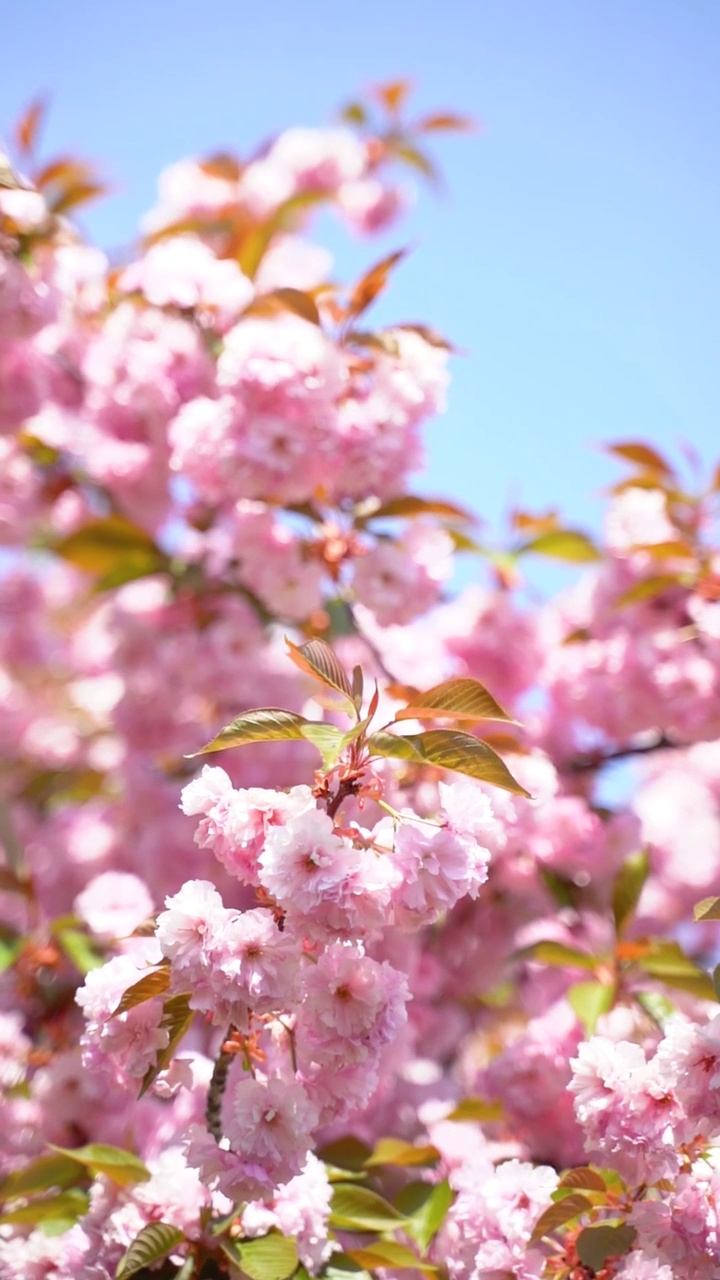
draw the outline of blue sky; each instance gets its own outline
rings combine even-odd
[[[417,246],[377,309],[377,320],[423,320],[446,332],[468,355],[454,361],[449,413],[428,430],[429,472],[415,487],[467,502],[497,525],[510,500],[535,509],[559,504],[577,522],[596,522],[600,489],[619,473],[597,448],[602,441],[645,438],[667,448],[688,440],[707,460],[719,453],[720,241],[718,151],[720,116],[720,4],[715,0],[443,0],[366,0],[354,6],[320,0],[276,0],[271,4],[235,2],[45,0],[40,6],[3,6],[3,73],[0,82],[0,137],[39,90],[52,94],[52,110],[44,141],[47,154],[70,150],[98,162],[117,190],[84,220],[92,237],[106,248],[129,243],[140,214],[152,203],[156,172],[174,159],[227,146],[247,151],[263,138],[291,124],[323,124],[337,104],[371,83],[405,74],[416,80],[418,109],[451,108],[482,119],[481,134],[437,140],[449,190],[440,200],[425,192],[408,225],[377,242],[359,243],[333,231],[340,267],[351,276],[388,249],[410,242]]]

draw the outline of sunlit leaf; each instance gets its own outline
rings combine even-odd
[[[563,1174],[559,1186],[563,1188],[572,1188],[576,1190],[585,1190],[595,1192],[607,1192],[607,1186],[604,1180],[598,1172],[587,1166],[574,1167]]]
[[[401,1167],[432,1166],[439,1160],[440,1154],[434,1146],[430,1145],[419,1146],[399,1139],[391,1138],[382,1138],[377,1142],[373,1151],[365,1162],[365,1167],[369,1168],[379,1165],[388,1165]]]
[[[35,1199],[28,1203],[6,1211],[0,1214],[0,1224],[16,1224],[39,1225],[54,1220],[71,1225],[87,1213],[88,1197],[86,1193],[75,1187],[52,1196]]]
[[[599,1017],[611,1010],[615,1002],[616,990],[614,984],[597,981],[584,981],[571,986],[566,993],[566,997],[570,1005],[583,1025],[588,1035],[593,1035]]]
[[[70,186],[60,192],[56,196],[48,198],[48,206],[53,214],[57,215],[66,214],[81,205],[105,195],[109,193],[109,187],[105,184],[98,182],[86,182]]]
[[[362,314],[386,286],[391,272],[407,254],[408,249],[401,249],[390,254],[377,263],[364,274],[355,286],[351,293],[348,308],[350,316],[356,318]]]
[[[145,1002],[166,992],[170,983],[170,970],[169,963],[146,974],[126,990],[121,1000],[111,1016],[115,1017]]]
[[[297,1269],[299,1260],[296,1246],[294,1241],[277,1232],[272,1232],[266,1236],[254,1239],[235,1242],[235,1247],[242,1272],[252,1280],[287,1280]]]
[[[516,720],[509,716],[479,681],[469,677],[460,677],[448,680],[423,692],[419,692],[411,698],[407,706],[395,713],[395,720],[414,719],[432,719],[442,715],[458,720],[476,721],[491,720],[517,724]]]
[[[397,114],[402,106],[406,101],[412,90],[413,86],[412,81],[406,78],[401,78],[380,84],[374,87],[373,94],[382,105],[393,115]]]
[[[673,470],[661,454],[657,450],[642,442],[623,442],[607,446],[607,451],[615,456],[649,470],[658,472],[672,478],[674,474]]]
[[[637,1234],[635,1227],[623,1222],[613,1223],[603,1222],[587,1226],[579,1234],[575,1243],[576,1250],[581,1262],[595,1274],[601,1272],[609,1259],[626,1255],[634,1244]]]
[[[568,529],[560,529],[542,534],[526,543],[518,549],[518,553],[535,553],[574,563],[592,562],[601,559],[601,554],[590,538],[582,532]]]
[[[537,1243],[544,1237],[591,1209],[593,1204],[587,1197],[576,1194],[564,1198],[548,1207],[540,1216],[536,1223],[529,1241],[530,1245]]]
[[[395,1241],[380,1240],[360,1248],[346,1250],[347,1256],[360,1265],[370,1271],[380,1268],[390,1268],[394,1270],[412,1270],[431,1275],[437,1273],[438,1267],[424,1262],[408,1247]]]
[[[335,194],[330,190],[315,190],[294,195],[277,207],[265,222],[255,227],[248,235],[244,236],[236,258],[245,275],[253,279],[269,247],[276,235],[295,230],[302,222],[304,215],[314,207],[329,200]]]
[[[181,1229],[164,1222],[152,1222],[142,1228],[118,1263],[115,1273],[115,1280],[127,1280],[139,1272],[164,1258],[185,1240],[185,1234]]]
[[[396,496],[378,504],[375,501],[367,512],[362,512],[358,523],[365,523],[371,520],[387,518],[396,518],[419,516],[430,514],[468,523],[474,523],[473,515],[463,507],[445,500],[408,495]]]
[[[151,572],[159,571],[167,567],[168,559],[145,531],[120,515],[111,515],[90,521],[82,527],[53,544],[51,549],[59,556],[84,571],[96,574],[107,574],[120,568],[130,568],[134,571]]]
[[[358,101],[352,101],[344,106],[340,111],[340,119],[348,123],[356,125],[361,125],[365,123],[367,119],[367,111],[364,105]]]
[[[537,961],[554,966],[579,968],[591,971],[595,969],[598,962],[596,957],[582,950],[551,940],[546,940],[532,944],[516,953],[517,958]]]
[[[659,560],[672,559],[695,559],[696,554],[692,546],[678,539],[669,539],[661,542],[633,544],[633,551],[642,552],[651,558]]]
[[[670,941],[653,943],[650,951],[638,960],[640,967],[650,976],[659,980],[672,988],[686,991],[703,999],[716,1000],[712,979],[709,974],[697,967],[691,959],[687,957],[678,943]]]
[[[475,1121],[484,1123],[499,1120],[503,1115],[503,1109],[500,1103],[494,1101],[490,1102],[480,1098],[467,1098],[460,1101],[445,1119],[456,1122],[466,1122]]]
[[[720,920],[720,897],[708,897],[695,905],[693,913],[695,921],[699,922],[705,920]]]
[[[142,1161],[132,1153],[120,1148],[104,1144],[90,1144],[76,1148],[64,1148],[49,1144],[55,1152],[77,1162],[90,1170],[93,1175],[102,1174],[119,1186],[125,1186],[135,1183],[149,1181],[151,1174]]]
[[[335,726],[323,723],[308,722],[302,729],[302,737],[317,749],[320,754],[324,769],[330,769],[335,765],[348,739],[348,735],[344,734]]]
[[[440,175],[436,165],[428,154],[407,138],[401,137],[390,140],[387,145],[389,150],[393,156],[419,172],[434,185],[438,185],[440,181]]]
[[[403,1231],[414,1239],[422,1250],[426,1250],[443,1223],[454,1198],[453,1192],[447,1181],[443,1179],[440,1183],[414,1182],[403,1187],[396,1199],[396,1208],[407,1217],[403,1226]]]
[[[403,1215],[381,1196],[365,1187],[344,1183],[335,1185],[333,1192],[330,1221],[335,1228],[345,1231],[372,1232],[396,1229],[404,1220]]]
[[[298,646],[286,638],[286,642],[291,660],[303,671],[326,686],[338,692],[352,704],[353,700],[352,686],[346,672],[330,646],[324,640],[314,639]]]
[[[296,713],[278,708],[258,708],[243,713],[227,725],[209,742],[197,751],[189,754],[186,759],[254,742],[304,740],[303,729],[307,726],[323,723],[311,721]]]
[[[103,964],[103,956],[98,952],[91,939],[85,932],[72,928],[64,928],[56,932],[57,941],[65,954],[75,966],[80,973],[84,975]]]
[[[317,326],[321,323],[320,315],[317,304],[311,294],[294,288],[287,287],[274,289],[265,293],[258,295],[246,309],[243,315],[261,315],[270,316],[275,315],[280,311],[288,311]]]
[[[437,729],[414,735],[396,735],[381,731],[368,737],[368,747],[372,754],[420,763],[430,764],[465,774],[476,779],[529,798],[530,794],[514,778],[498,754],[483,741],[460,731]]]
[[[668,591],[675,589],[684,583],[680,575],[661,574],[642,579],[621,593],[614,602],[617,608],[654,599]]]

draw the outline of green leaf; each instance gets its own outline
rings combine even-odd
[[[364,679],[363,672],[360,666],[356,665],[353,669],[352,674],[352,700],[358,717],[361,711],[364,688]]]
[[[466,1098],[459,1102],[446,1118],[451,1121],[460,1122],[491,1122],[502,1119],[503,1114],[502,1105],[498,1102],[491,1102],[478,1098]]]
[[[516,953],[516,958],[539,961],[553,966],[572,967],[593,971],[596,967],[598,962],[596,957],[578,949],[556,942],[549,940],[539,942],[522,949]]]
[[[290,659],[304,672],[340,694],[353,706],[353,692],[347,674],[330,646],[324,640],[314,639],[298,646],[285,637]]]
[[[323,723],[311,721],[296,713],[278,708],[259,708],[245,712],[227,725],[209,742],[197,751],[188,754],[185,758],[193,758],[197,756],[255,742],[288,740],[303,740],[305,736],[303,730],[308,726]]]
[[[120,515],[112,515],[90,521],[79,529],[52,544],[51,549],[59,556],[84,571],[95,574],[107,575],[122,570],[134,577],[167,569],[169,562],[167,556],[159,549],[147,532]]]
[[[153,1222],[142,1228],[118,1263],[115,1273],[115,1280],[125,1280],[164,1258],[186,1239],[185,1234],[181,1229],[164,1222]]]
[[[364,1187],[351,1184],[337,1184],[334,1189],[331,1207],[330,1223],[336,1228],[345,1231],[370,1232],[379,1232],[396,1229],[405,1219],[391,1204],[376,1193]]]
[[[531,799],[530,794],[515,780],[498,754],[482,740],[456,730],[437,729],[414,735],[400,736],[381,731],[368,737],[368,747],[372,754],[390,758],[397,758],[419,763],[426,763],[456,771]]]
[[[234,1247],[237,1254],[237,1260],[242,1272],[252,1280],[286,1280],[295,1273],[299,1264],[297,1249],[294,1241],[276,1232],[272,1232],[266,1236],[251,1240],[235,1242]]]
[[[88,1208],[88,1195],[75,1187],[55,1195],[34,1200],[26,1204],[0,1214],[0,1224],[19,1224],[38,1225],[52,1221],[60,1221],[70,1226],[86,1213]]]
[[[369,1168],[379,1165],[386,1165],[402,1167],[429,1166],[436,1164],[440,1157],[439,1151],[432,1145],[417,1146],[403,1140],[392,1138],[382,1138],[377,1143],[372,1153],[365,1162],[365,1167]]]
[[[694,918],[696,922],[707,920],[720,920],[720,897],[708,897],[695,905],[694,910]]]
[[[597,981],[587,981],[575,984],[566,993],[567,1000],[583,1025],[588,1035],[592,1035],[599,1017],[611,1010],[614,1004],[616,992],[614,984],[607,984]]]
[[[331,724],[309,722],[302,730],[302,737],[318,750],[322,760],[323,766],[326,770],[334,766],[346,744],[347,735],[343,734],[341,730]]]
[[[602,1271],[609,1258],[623,1256],[630,1251],[637,1235],[635,1228],[624,1222],[613,1223],[603,1222],[585,1227],[579,1234],[575,1243],[578,1256],[585,1267],[596,1273]]]
[[[408,1270],[418,1271],[431,1275],[437,1273],[438,1267],[424,1262],[409,1248],[397,1242],[380,1240],[361,1248],[346,1250],[346,1255],[365,1269],[371,1271],[381,1268],[391,1268],[395,1270]]]
[[[634,914],[649,872],[649,858],[646,849],[629,855],[614,881],[612,893],[612,907],[617,936],[621,936],[627,924],[631,921]]]
[[[396,1207],[407,1217],[402,1229],[415,1240],[423,1251],[425,1251],[445,1220],[448,1211],[454,1200],[454,1196],[447,1179],[434,1185],[423,1182],[415,1182],[406,1185],[396,1199]]]
[[[592,1202],[586,1197],[578,1194],[565,1197],[561,1200],[550,1205],[540,1216],[536,1223],[529,1241],[530,1245],[537,1243],[545,1236],[553,1232],[592,1208]]]
[[[103,1174],[119,1186],[125,1186],[135,1183],[148,1181],[151,1177],[150,1172],[138,1157],[124,1149],[104,1144],[90,1144],[74,1149],[62,1148],[53,1144],[48,1144],[53,1151],[68,1158],[89,1169],[93,1175]]]
[[[142,1097],[152,1085],[159,1074],[169,1066],[180,1042],[189,1028],[194,1018],[194,1012],[189,1005],[189,997],[186,993],[166,998],[160,1026],[169,1033],[169,1043],[158,1055],[154,1067],[150,1067],[143,1078],[139,1097]]]
[[[39,1157],[23,1168],[15,1171],[0,1182],[0,1197],[3,1201],[22,1196],[31,1195],[37,1192],[48,1190],[54,1187],[65,1188],[77,1183],[84,1175],[77,1161],[63,1155],[55,1154]]]
[[[407,719],[432,719],[442,715],[458,720],[479,721],[491,720],[517,724],[518,722],[508,715],[479,681],[471,678],[452,678],[424,692],[419,692],[411,698],[407,706],[396,713],[395,722]]]
[[[592,562],[601,559],[601,554],[589,537],[580,531],[566,529],[547,532],[528,542],[518,549],[519,555],[531,552],[574,563]]]
[[[115,1017],[145,1002],[166,992],[170,983],[170,968],[169,962],[163,966],[148,973],[126,990],[121,1000],[111,1016]]]
[[[356,1173],[362,1171],[371,1153],[369,1146],[353,1136],[349,1135],[324,1145],[318,1152],[319,1158],[329,1165],[342,1170],[349,1170]]]
[[[638,961],[639,965],[648,975],[661,981],[669,987],[689,992],[703,999],[716,1000],[712,979],[709,974],[697,967],[676,942],[655,942],[648,954],[641,957]]]
[[[85,932],[70,928],[65,928],[57,931],[56,936],[58,944],[80,973],[84,975],[104,963],[103,958],[96,950],[90,938]]]

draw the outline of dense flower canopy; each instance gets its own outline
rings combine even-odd
[[[413,197],[404,170],[433,174],[425,139],[468,122],[446,113],[414,119],[400,81],[349,107],[333,129],[291,128],[244,162],[226,153],[166,169],[134,252],[119,265],[83,241],[70,218],[100,186],[80,161],[36,161],[37,107],[16,128],[17,159],[0,171],[0,905],[0,1280],[122,1280],[133,1275],[198,1280],[243,1274],[257,1280],[416,1272],[459,1280],[713,1280],[720,1272],[720,1019],[713,976],[720,889],[720,570],[716,524],[720,475],[692,484],[650,445],[627,441],[611,447],[624,472],[610,494],[602,538],[564,527],[559,515],[513,511],[504,546],[481,545],[470,513],[414,491],[426,427],[445,407],[451,344],[423,323],[373,327],[371,307],[403,255],[389,254],[348,286],[335,280],[330,254],[313,240],[317,210],[331,210],[360,238],[393,226]],[[537,556],[573,565],[574,584],[544,604],[526,586]],[[451,595],[454,565],[458,556],[475,556],[480,584]],[[623,761],[623,787],[606,782]]]

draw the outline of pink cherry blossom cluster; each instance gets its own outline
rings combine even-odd
[[[256,1280],[445,1269],[452,1280],[713,1280],[720,1272],[720,1015],[716,1015],[720,865],[720,564],[716,523],[718,474],[698,493],[653,446],[626,441],[611,450],[629,472],[612,491],[602,539],[564,528],[557,516],[515,510],[503,548],[476,543],[469,513],[407,489],[422,460],[422,429],[445,404],[449,344],[419,323],[372,329],[371,305],[401,259],[392,253],[344,288],[333,279],[331,255],[312,239],[314,210],[328,207],[363,237],[384,229],[410,204],[396,162],[427,170],[424,135],[464,124],[454,115],[408,117],[408,85],[392,82],[333,129],[289,129],[244,162],[229,154],[177,163],[163,173],[137,249],[119,266],[82,241],[66,214],[93,184],[76,161],[34,164],[31,116],[18,133],[22,178],[2,166],[0,189],[0,749],[0,1280],[108,1280],[138,1273],[205,1280],[244,1271]],[[531,555],[585,562],[572,586],[541,606],[525,585]],[[449,599],[444,593],[462,549],[486,557],[487,579]],[[195,767],[194,756],[235,743],[220,766]]]

